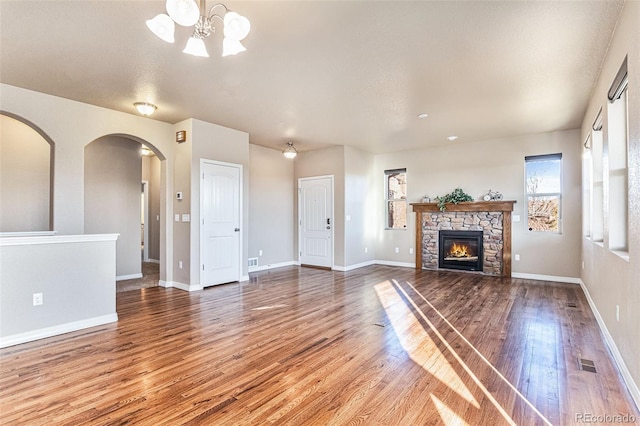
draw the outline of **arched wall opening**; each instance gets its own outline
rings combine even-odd
[[[53,180],[55,145],[51,138],[42,131],[38,126],[19,116],[5,111],[0,111],[0,232],[26,232],[53,231]]]
[[[162,252],[165,239],[163,211],[164,201],[162,195],[165,189],[164,166],[165,156],[151,143],[135,136],[124,134],[110,134],[98,138],[84,146],[84,233],[89,234],[116,233],[120,234],[116,244],[116,276],[118,281],[143,278],[143,274],[153,274],[159,267],[144,267],[150,262],[158,264],[162,270],[164,265]],[[158,285],[157,278],[153,282],[145,281],[143,286]],[[142,147],[149,149],[147,153],[143,153]]]

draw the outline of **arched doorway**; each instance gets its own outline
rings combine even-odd
[[[123,134],[113,134],[103,136],[86,145],[84,149],[84,233],[89,234],[116,233],[120,234],[116,244],[116,275],[118,291],[157,286],[160,278],[161,257],[161,241],[164,237],[161,205],[163,162],[164,158],[161,152],[150,143],[135,136]]]
[[[35,125],[22,117],[0,110],[0,233],[13,233],[53,231],[53,183],[54,143],[44,132]]]

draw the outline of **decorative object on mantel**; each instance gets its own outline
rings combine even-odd
[[[496,191],[495,192],[490,189],[489,189],[488,193],[483,196],[483,200],[486,201],[500,201],[503,199],[503,195],[500,193]]]
[[[460,188],[456,188],[453,192],[447,194],[441,197],[439,196],[435,198],[437,200],[440,211],[444,212],[446,209],[446,203],[450,203],[457,204],[461,202],[468,202],[473,201],[473,197],[467,194]]]
[[[431,198],[427,195],[425,195],[422,199],[422,203],[429,203],[431,202]]]

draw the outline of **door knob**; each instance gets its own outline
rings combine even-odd
[[[327,226],[326,229],[331,229],[331,227],[329,226]]]
[[[235,228],[234,231],[234,232],[238,232],[241,230],[239,228]]]

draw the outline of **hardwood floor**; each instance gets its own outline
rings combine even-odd
[[[584,295],[577,285],[426,271],[373,265],[346,273],[291,267],[256,273],[249,282],[220,286],[193,293],[156,287],[117,293],[119,322],[0,350],[0,423],[39,425],[185,424],[226,425],[263,424],[316,425],[503,425],[581,424],[577,414],[640,416],[615,369]],[[594,360],[597,374],[578,370],[578,357]]]

